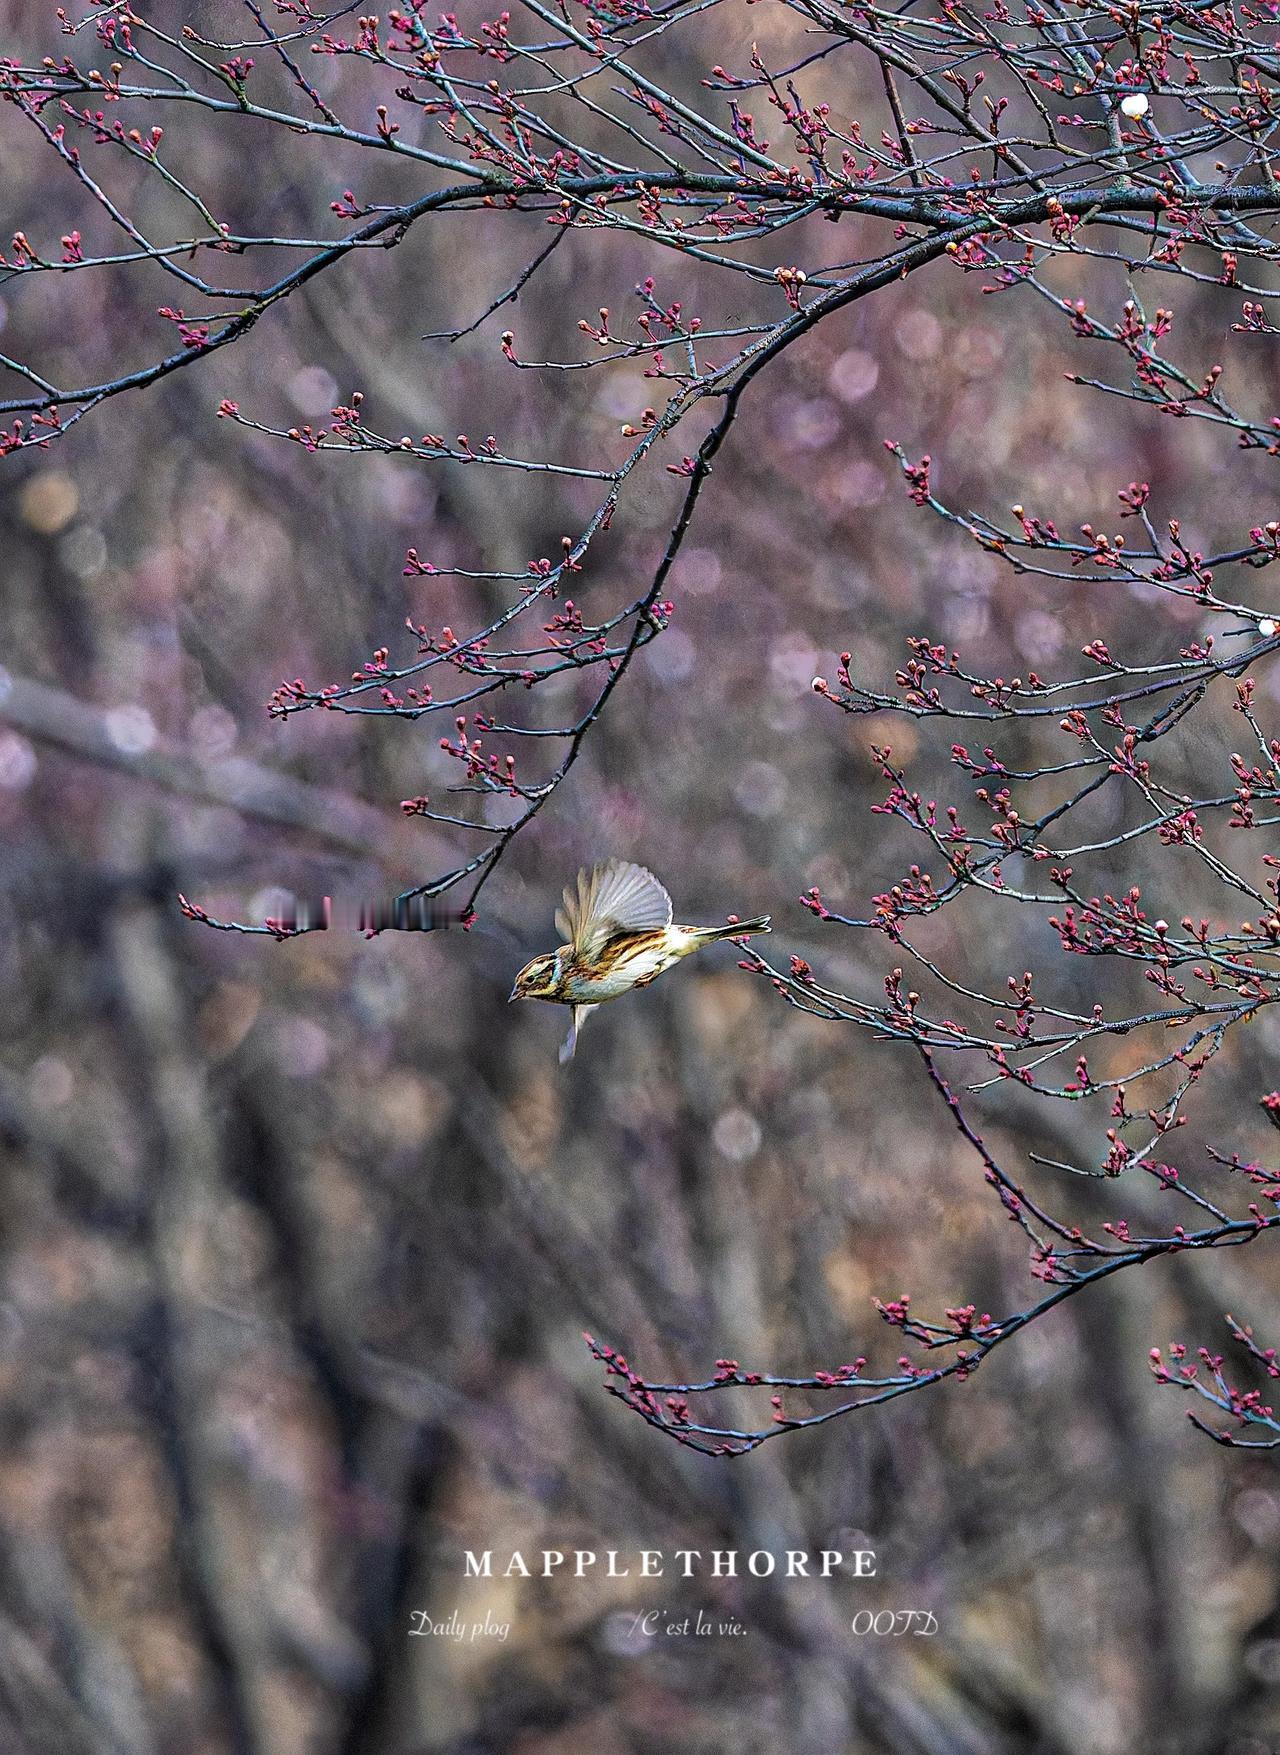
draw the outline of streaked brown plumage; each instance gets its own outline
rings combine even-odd
[[[674,963],[711,942],[770,931],[769,917],[716,927],[695,927],[673,924],[671,901],[663,886],[645,867],[614,860],[579,873],[575,883],[564,890],[563,908],[556,913],[556,926],[567,942],[553,952],[533,958],[517,976],[509,999],[533,998],[573,1006],[573,1024],[560,1056],[562,1063],[574,1054],[578,1033],[588,1013],[599,1004],[648,985]]]

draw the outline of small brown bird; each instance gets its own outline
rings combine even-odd
[[[573,1006],[573,1024],[559,1055],[562,1063],[572,1057],[585,1018],[596,1005],[648,985],[674,963],[712,942],[771,931],[768,916],[723,926],[699,927],[672,924],[672,901],[662,884],[646,868],[614,859],[580,874],[563,893],[563,908],[556,913],[554,924],[568,942],[531,960],[517,976],[508,1002],[529,998]]]

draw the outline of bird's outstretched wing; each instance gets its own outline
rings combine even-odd
[[[559,1051],[559,1063],[565,1065],[575,1054],[578,1037],[587,1017],[597,1008],[593,1005],[575,1005],[572,1009],[572,1020],[569,1032]]]
[[[576,883],[565,888],[562,909],[556,912],[556,926],[579,957],[593,957],[616,936],[660,928],[672,923],[672,903],[664,887],[647,869],[632,863],[615,860],[578,873]]]

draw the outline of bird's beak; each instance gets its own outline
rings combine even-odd
[[[522,995],[517,983],[512,989],[508,997],[507,1003],[510,1004],[520,999]]]

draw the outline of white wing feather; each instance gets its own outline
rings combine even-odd
[[[556,913],[556,926],[578,955],[593,955],[619,934],[656,929],[672,923],[672,902],[664,887],[647,869],[632,863],[615,860],[578,873],[576,885],[565,888],[563,897],[564,907]]]
[[[572,1021],[568,1035],[559,1051],[559,1063],[565,1065],[575,1054],[578,1037],[585,1022],[590,1013],[597,1009],[595,1005],[575,1005],[572,1010]]]

